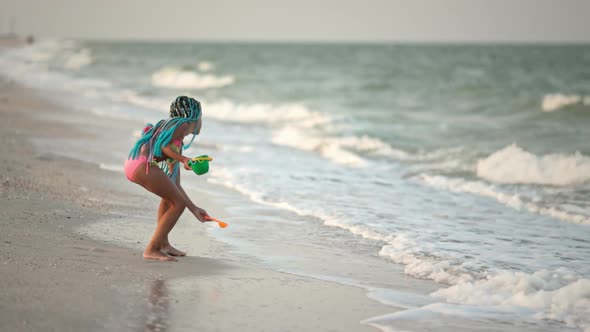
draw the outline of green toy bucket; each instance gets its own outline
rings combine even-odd
[[[209,161],[212,160],[209,156],[205,155],[201,155],[201,156],[194,158],[188,162],[189,165],[192,169],[197,175],[202,175],[208,172],[209,168]]]

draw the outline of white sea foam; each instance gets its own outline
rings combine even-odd
[[[365,225],[354,225],[342,222],[338,218],[329,215],[321,211],[313,211],[300,208],[293,205],[287,202],[274,202],[264,199],[262,193],[251,190],[242,185],[238,184],[233,173],[229,169],[221,167],[216,167],[211,173],[208,182],[221,185],[227,188],[232,189],[246,196],[253,202],[292,212],[300,216],[307,216],[315,218],[322,221],[326,225],[336,227],[350,231],[353,234],[361,236],[365,238],[380,241],[387,241],[389,237],[372,229]]]
[[[392,157],[393,158],[401,160],[407,160],[413,157],[411,154],[404,151],[393,148],[388,144],[379,139],[364,135],[361,136],[329,137],[323,140],[328,144],[334,145],[341,148],[345,148],[356,151],[372,155]]]
[[[560,154],[552,154],[541,156],[540,157],[526,151],[514,144],[504,148],[477,162],[477,175],[482,178],[492,182],[514,184],[540,184],[560,186],[579,184],[590,180],[590,157],[577,153],[568,155]]]
[[[235,78],[231,75],[217,76],[210,74],[200,74],[195,71],[174,67],[165,67],[152,74],[152,84],[158,87],[180,89],[198,89],[217,88],[233,84],[235,82]]]
[[[231,122],[264,124],[278,129],[273,132],[272,143],[318,153],[328,159],[341,164],[363,167],[367,164],[364,159],[345,147],[353,147],[358,150],[365,150],[373,148],[378,140],[372,141],[368,138],[324,138],[320,136],[316,136],[308,130],[329,125],[331,121],[330,117],[310,110],[303,104],[283,104],[279,105],[263,104],[237,104],[226,100],[213,103],[206,103],[207,115],[215,119]]]
[[[17,59],[30,64],[37,64],[46,63],[52,59],[62,50],[67,47],[72,47],[72,42],[53,39],[40,40],[34,44],[20,48],[10,49],[10,57],[15,57],[12,59]]]
[[[406,161],[428,162],[442,159],[450,154],[459,152],[463,150],[462,148],[455,148],[434,150],[429,152],[422,152],[412,153],[399,149],[393,147],[387,143],[377,138],[366,135],[360,136],[322,137],[322,144],[338,146],[340,148],[344,148],[358,152],[374,156],[383,156],[397,160]]]
[[[159,110],[166,113],[169,109],[170,102],[159,98],[152,98],[138,95],[135,91],[131,90],[123,90],[112,97],[115,100],[120,101],[131,104],[154,110]]]
[[[58,60],[63,60],[64,54],[72,57],[72,49],[76,48],[72,41],[46,40],[25,47],[6,50],[0,58],[0,72],[9,77],[25,85],[36,88],[47,89],[54,91],[56,90],[68,93],[72,91],[76,91],[75,95],[80,96],[97,95],[98,90],[110,88],[112,86],[110,82],[100,79],[84,78],[74,78],[58,71],[52,70],[50,64]],[[85,56],[81,55],[78,59],[74,59],[70,64],[72,68],[78,66],[83,66],[82,62],[87,61],[80,59]],[[90,51],[82,51],[84,54]],[[62,61],[59,65],[63,65]]]
[[[235,181],[233,173],[227,169],[222,167],[217,167],[210,172],[210,176],[207,181],[210,183],[217,184],[236,191],[248,197],[252,201],[256,203],[281,209],[293,212],[302,216],[313,216],[310,212],[297,208],[286,202],[271,202],[262,198],[262,194],[258,192],[250,190],[244,186],[240,185]]]
[[[206,103],[208,115],[216,119],[224,121],[246,123],[257,123],[274,125],[280,128],[276,133],[277,140],[290,146],[301,142],[302,138],[307,135],[296,131],[298,130],[331,125],[332,119],[328,116],[308,109],[305,105],[296,103],[274,105],[270,104],[237,104],[227,100],[210,103]],[[359,137],[349,136],[350,137],[330,138],[326,140],[343,147],[349,147],[359,151],[374,152],[380,154],[387,154],[391,148],[385,143],[377,139],[366,136]],[[395,151],[404,157],[406,153],[402,151]],[[283,136],[283,140],[278,138]],[[292,137],[292,141],[288,137]]]
[[[369,165],[368,160],[363,156],[384,157],[404,161],[429,162],[444,158],[458,149],[444,149],[423,153],[410,153],[403,150],[397,149],[379,139],[365,135],[359,136],[326,136],[314,135],[303,128],[295,126],[286,126],[273,132],[272,142],[278,145],[287,146],[303,150],[316,152],[328,159],[341,164],[357,167],[365,167]]]
[[[62,45],[56,40],[46,40],[38,43],[20,48],[15,48],[3,50],[0,60],[0,68],[5,75],[20,82],[27,82],[31,73],[37,73],[44,74],[48,69],[48,62],[55,57]]]
[[[75,53],[71,54],[66,60],[63,66],[68,69],[77,70],[90,64],[94,63],[94,58],[91,53],[89,49],[85,48]]]
[[[326,224],[336,225],[366,238],[387,242],[382,248],[379,254],[391,259],[397,263],[405,265],[404,272],[411,276],[451,285],[452,286],[433,292],[433,302],[438,298],[453,303],[471,305],[475,307],[454,306],[441,303],[437,305],[430,304],[418,309],[460,316],[497,318],[508,313],[512,314],[516,312],[527,313],[538,319],[550,319],[566,323],[570,327],[579,327],[588,330],[590,326],[590,281],[564,268],[560,268],[552,271],[542,270],[531,274],[501,270],[484,273],[475,273],[468,268],[470,263],[457,264],[442,257],[437,257],[433,251],[424,244],[419,244],[403,234],[385,236],[371,230],[364,226],[352,226],[336,222]],[[474,313],[473,308],[481,308]]]
[[[431,295],[444,298],[447,302],[475,305],[509,307],[522,307],[534,310],[536,318],[556,320],[566,323],[570,327],[577,327],[590,331],[590,281],[564,268],[551,271],[543,270],[530,274],[520,272],[502,271],[481,280],[463,280],[448,288],[436,291]]]
[[[286,127],[274,133],[272,138],[272,142],[279,145],[287,146],[308,151],[316,152],[324,157],[337,163],[357,167],[364,167],[368,165],[367,161],[353,152],[346,149],[344,145],[339,144],[338,139],[317,137],[305,133],[302,129],[291,127]]]
[[[347,230],[354,235],[358,235],[364,238],[373,240],[377,241],[386,242],[390,237],[368,226],[361,224],[352,224],[341,221],[339,218],[331,216],[322,213],[320,214],[316,214],[324,223],[325,225],[329,226],[336,227]]]
[[[302,150],[315,152],[332,161],[345,165],[356,167],[368,167],[368,161],[364,156],[384,157],[397,160],[408,161],[428,162],[447,158],[451,154],[461,152],[464,148],[457,148],[443,149],[426,152],[411,153],[393,147],[380,139],[366,135],[356,136],[332,136],[327,133],[333,132],[334,121],[330,116],[311,110],[302,104],[296,103],[280,104],[276,105],[268,104],[240,104],[225,100],[203,104],[207,111],[207,116],[222,121],[242,123],[264,124],[276,128],[273,132],[271,140],[274,144],[286,146]],[[312,131],[308,129],[318,129]]]
[[[198,63],[197,67],[200,71],[204,72],[213,70],[215,67],[215,65],[211,62],[206,61],[202,61]]]
[[[276,124],[291,124],[295,123],[298,126],[308,128],[329,123],[331,118],[310,110],[303,104],[294,103],[274,105],[270,104],[239,104],[226,100],[222,100],[215,102],[207,103],[203,106],[207,108],[207,116],[223,121],[245,123]]]
[[[407,274],[417,278],[434,280],[439,283],[454,284],[460,281],[473,279],[473,273],[463,266],[455,263],[436,254],[433,249],[424,244],[419,244],[404,234],[399,234],[390,236],[385,239],[386,244],[380,250],[379,255],[386,257],[399,264],[405,265],[404,272]]]
[[[568,106],[579,104],[590,105],[590,96],[573,95],[555,94],[548,94],[543,97],[541,106],[543,111],[548,112],[552,112],[557,110],[562,109]]]
[[[451,303],[472,305],[475,307],[454,306],[441,303],[437,305],[428,304],[420,309],[454,315],[462,315],[468,317],[480,317],[497,318],[508,313],[512,314],[516,312],[527,313],[538,319],[550,319],[566,323],[570,327],[579,327],[588,330],[590,326],[590,281],[564,268],[549,271],[544,269],[531,274],[501,270],[474,273],[469,269],[470,261],[459,264],[439,256],[425,244],[419,244],[404,234],[386,236],[363,225],[351,225],[328,219],[326,224],[347,229],[353,233],[374,240],[386,242],[379,254],[405,266],[404,272],[411,276],[451,285],[433,293],[434,299],[442,298]],[[477,312],[473,312],[473,308],[480,308]]]
[[[422,253],[432,251],[419,245],[404,235],[400,235],[389,238],[388,243],[381,250],[380,255],[390,258],[397,263],[405,265],[405,273],[414,277],[434,280],[439,283],[445,283],[452,286],[437,291],[432,294],[435,298],[443,298],[448,302],[509,311],[513,312],[524,308],[533,313],[533,318],[548,319],[564,322],[571,327],[590,328],[590,281],[564,268],[560,268],[552,271],[544,270],[538,271],[532,274],[502,270],[487,271],[487,274],[469,272],[465,266],[468,262],[461,264],[454,264],[449,260],[439,258],[433,258],[431,253],[426,257]],[[454,308],[452,315],[462,314],[461,308]],[[473,314],[469,312],[462,313],[468,316]]]
[[[517,194],[511,194],[503,192],[493,185],[488,184],[480,181],[469,181],[457,178],[455,179],[437,175],[421,174],[415,178],[423,184],[440,189],[455,192],[468,193],[488,197],[508,206],[518,210],[526,210],[530,212],[548,216],[564,221],[581,224],[590,224],[590,217],[585,215],[572,213],[555,207],[545,207],[540,205]]]

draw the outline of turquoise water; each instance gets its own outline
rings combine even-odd
[[[589,328],[590,303],[590,46],[443,46],[387,45],[205,44],[50,41],[25,49],[2,52],[0,66],[2,73],[33,86],[58,93],[61,99],[104,117],[137,119],[142,122],[153,122],[166,115],[168,104],[178,94],[188,94],[204,101],[203,145],[217,160],[207,181],[235,190],[240,196],[231,208],[239,217],[232,233],[218,236],[253,253],[263,253],[270,242],[281,246],[283,256],[298,255],[298,247],[309,245],[320,250],[336,249],[401,267],[408,276],[440,282],[441,290],[432,295],[450,303],[531,310],[536,318],[556,320],[570,327]],[[100,158],[104,164],[119,165],[127,152],[123,150]],[[311,254],[294,269],[318,273]],[[293,269],[292,261],[269,258],[271,266]],[[281,221],[263,215],[265,209],[280,210]],[[259,241],[262,227],[269,227],[275,232]],[[201,154],[198,143],[187,154]],[[129,128],[128,142],[139,128]]]

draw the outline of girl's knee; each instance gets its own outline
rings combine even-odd
[[[184,198],[179,198],[175,199],[170,202],[173,208],[181,212],[185,210],[186,206],[186,202],[185,202]]]

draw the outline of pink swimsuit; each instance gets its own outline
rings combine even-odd
[[[135,175],[137,168],[141,165],[146,165],[146,175],[148,170],[147,163],[147,156],[140,156],[136,159],[126,159],[124,166],[124,171],[126,176],[128,180],[132,182],[136,182]],[[182,140],[175,140],[173,143],[175,147],[177,147],[179,151],[182,145]],[[154,165],[158,165],[154,161]]]
[[[134,175],[137,168],[141,165],[145,164],[147,161],[147,157],[145,156],[139,156],[138,159],[129,159],[125,161],[124,167],[124,171],[126,176],[129,181],[135,182],[135,178]]]

